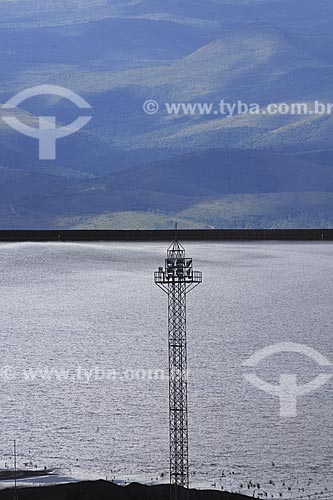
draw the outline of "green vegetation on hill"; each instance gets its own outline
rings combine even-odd
[[[284,228],[333,228],[333,193],[275,193],[273,194],[259,194],[227,195],[217,199],[200,202],[187,209],[171,215],[162,214],[157,212],[129,211],[110,213],[106,212],[95,216],[65,217],[54,221],[54,228],[63,229],[171,229],[176,220],[180,228],[216,228],[271,228],[275,229]]]
[[[179,213],[180,218],[186,218],[203,225],[211,225],[217,228],[333,228],[333,193],[316,193],[270,193],[234,195],[227,195],[215,200],[204,201]]]
[[[172,228],[176,220],[181,228],[188,229],[193,229],[205,227],[200,222],[196,222],[188,218],[181,218],[179,215],[171,216],[151,212],[133,211],[123,211],[125,212],[105,213],[91,217],[89,216],[73,217],[65,217],[60,219],[55,222],[55,228],[64,229],[101,229],[110,230],[114,229],[133,230],[166,229]]]
[[[176,218],[183,228],[244,228],[317,227],[328,228],[333,226],[333,170],[327,158],[314,164],[315,156],[281,155],[264,151],[208,150],[185,155],[114,173],[107,177],[77,178],[76,173],[59,168],[51,175],[4,169],[0,172],[0,229],[50,229],[55,228],[120,229],[160,229],[173,227]]]

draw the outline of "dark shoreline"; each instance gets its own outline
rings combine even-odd
[[[37,477],[43,477],[51,475],[54,471],[46,469],[37,470],[39,469],[36,469],[32,470],[17,470],[16,472],[13,470],[0,470],[0,481],[11,481],[15,479],[15,476],[17,480],[21,479],[25,479]]]
[[[87,481],[75,483],[71,483],[49,486],[22,488],[18,488],[19,496],[18,498],[26,500],[112,500],[169,500],[169,485],[148,486],[136,483],[133,483],[126,486],[119,486],[110,482],[100,480],[98,481]],[[193,490],[189,492],[189,500],[249,500],[248,496],[218,491],[208,490]],[[13,500],[13,488],[0,490],[0,500]]]
[[[175,230],[58,230],[0,230],[0,242],[49,242],[60,241],[64,242],[91,241],[129,241],[137,242],[170,241],[174,239],[175,234]],[[237,229],[179,229],[176,236],[183,241],[333,241],[333,229]]]

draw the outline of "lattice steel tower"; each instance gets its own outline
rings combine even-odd
[[[186,295],[195,287],[202,282],[202,273],[198,271],[193,271],[192,259],[185,257],[185,250],[176,238],[168,249],[164,268],[160,267],[154,275],[155,282],[162,290],[168,294],[168,330],[169,352],[169,414],[170,436],[170,500],[182,500],[187,498],[188,494],[187,490],[189,486],[188,445],[188,418],[187,395],[187,350],[186,327]]]

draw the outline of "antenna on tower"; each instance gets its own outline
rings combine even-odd
[[[164,267],[160,267],[154,275],[154,281],[168,296],[168,332],[169,354],[169,417],[170,439],[170,500],[188,500],[189,476],[188,449],[188,418],[187,395],[187,349],[186,326],[186,296],[194,288],[202,282],[202,272],[193,270],[192,259],[185,256],[185,250],[177,239],[177,224],[175,224],[175,240],[168,249]]]
[[[177,222],[175,222],[175,241],[178,241],[177,236],[178,226]]]

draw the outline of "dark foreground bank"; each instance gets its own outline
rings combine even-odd
[[[105,481],[96,481],[67,484],[52,486],[19,489],[17,498],[20,500],[169,500],[169,485],[147,486],[134,483],[124,487]],[[249,497],[241,495],[215,491],[191,490],[189,500],[248,500]],[[0,490],[0,500],[13,500],[13,489]]]
[[[65,242],[76,241],[168,241],[175,239],[175,230],[71,230],[55,231],[47,230],[43,231],[35,230],[0,230],[0,241],[5,242],[42,241],[40,242],[55,241],[61,241]],[[177,234],[178,239],[184,241],[239,241],[243,240],[248,241],[264,241],[275,240],[298,241],[333,241],[333,229],[285,229],[277,230],[273,229],[261,230],[251,229],[247,230],[201,229],[189,230],[178,229]]]

